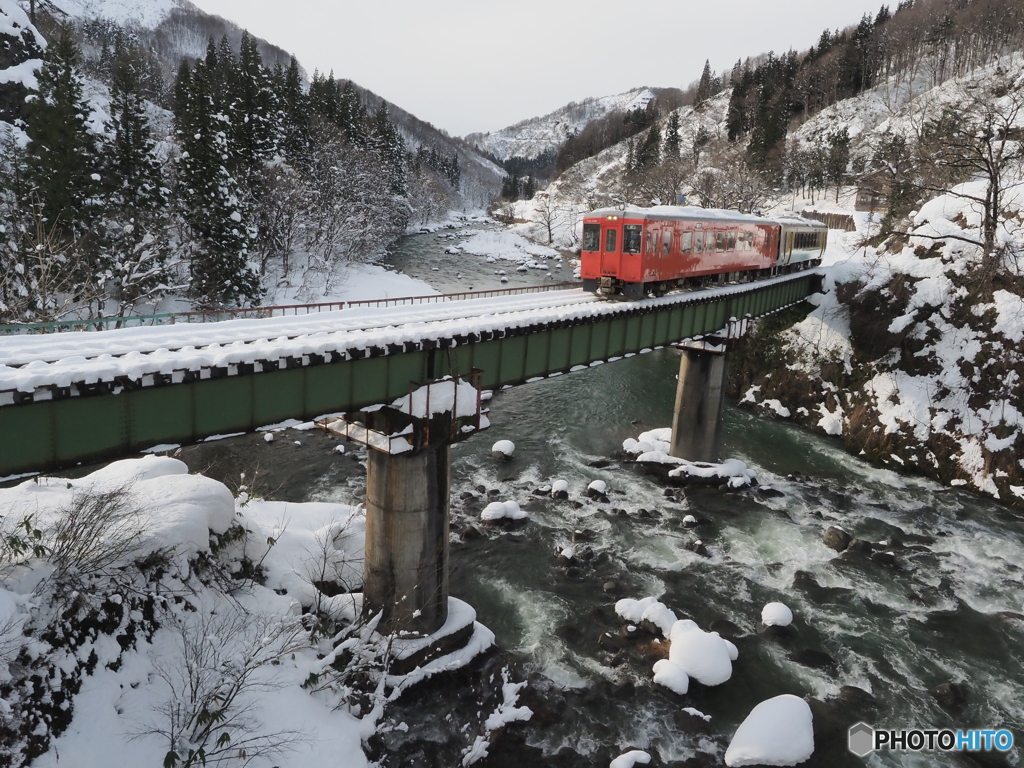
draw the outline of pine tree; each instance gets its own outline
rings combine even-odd
[[[248,263],[250,247],[255,234],[249,222],[250,213],[243,203],[238,183],[229,170],[231,151],[221,112],[217,109],[214,80],[203,61],[197,62],[190,76],[186,107],[178,118],[178,135],[182,151],[178,164],[177,192],[183,218],[192,236],[190,268],[192,296],[200,306],[213,307],[256,301],[261,294],[258,276]]]
[[[293,162],[304,163],[308,160],[310,147],[309,100],[303,89],[302,80],[298,63],[293,55],[290,60],[289,66],[280,83],[278,100],[282,114],[282,147],[287,158]]]
[[[383,100],[374,117],[372,139],[374,148],[384,164],[388,175],[388,183],[392,192],[397,195],[404,195],[406,191],[406,154],[403,141],[397,130],[391,122],[388,115],[387,104]]]
[[[97,141],[86,125],[91,111],[84,99],[82,82],[79,72],[79,52],[70,30],[64,27],[58,39],[48,49],[38,76],[39,89],[37,98],[31,103],[26,129],[29,139],[27,150],[27,175],[32,195],[38,202],[44,222],[60,232],[62,241],[70,243],[84,256],[82,280],[98,279],[103,268],[95,225],[100,213],[97,201],[101,178]]]
[[[668,118],[665,130],[665,135],[663,144],[664,152],[664,160],[677,160],[680,156],[680,120],[678,111],[673,111]]]
[[[112,136],[104,154],[105,202],[105,217],[112,263],[111,295],[120,302],[122,313],[141,299],[154,300],[170,287],[171,277],[168,264],[170,253],[167,236],[168,192],[164,185],[161,165],[156,155],[140,79],[140,71],[145,67],[137,52],[123,47],[115,52],[110,93],[110,120],[107,127]]]
[[[519,198],[519,180],[514,174],[510,174],[504,177],[501,193],[501,197],[508,200],[515,200]]]
[[[706,102],[713,95],[712,88],[712,74],[710,66],[710,61],[706,60],[704,68],[700,79],[698,85],[694,101],[694,107],[698,108]]]
[[[351,81],[346,81],[345,85],[338,96],[338,103],[337,123],[343,130],[348,140],[358,146],[366,146],[368,138],[367,132],[364,125],[366,117],[366,110],[359,96],[356,92]]]
[[[274,154],[278,146],[278,125],[275,119],[276,107],[276,97],[272,89],[269,75],[262,65],[262,61],[254,39],[247,32],[243,32],[237,68],[233,73],[233,95],[232,104],[233,118],[230,124],[232,131],[232,148],[238,160],[241,172],[249,172],[261,161]]]
[[[339,120],[340,112],[339,95],[332,71],[329,77],[315,71],[309,90],[309,105],[312,112],[335,125],[341,125]]]
[[[637,170],[656,167],[660,162],[661,158],[661,138],[660,133],[656,125],[651,127],[643,141],[638,146],[634,160],[635,164]]]
[[[536,193],[537,189],[537,181],[533,174],[529,172],[523,184],[523,195],[525,199],[532,199]]]

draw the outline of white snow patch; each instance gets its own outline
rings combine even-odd
[[[730,768],[757,765],[782,766],[794,766],[810,758],[814,749],[812,714],[807,701],[790,694],[785,694],[762,702],[756,706],[738,728],[725,754],[725,762]]]

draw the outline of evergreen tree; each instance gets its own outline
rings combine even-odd
[[[294,56],[290,60],[288,69],[281,80],[278,101],[280,105],[282,117],[282,147],[287,158],[292,161],[302,163],[307,161],[310,148],[309,99],[304,91],[299,66]]]
[[[536,193],[537,187],[536,179],[531,172],[527,176],[523,184],[523,195],[525,199],[532,199]]]
[[[504,177],[501,193],[502,198],[510,200],[515,200],[519,198],[519,181],[515,175],[509,174]]]
[[[355,90],[351,81],[346,81],[345,85],[338,97],[338,107],[337,124],[342,128],[348,141],[358,146],[366,146],[368,138],[367,132],[365,127],[366,111],[361,99]]]
[[[237,67],[232,74],[233,90],[231,127],[232,131],[232,148],[240,164],[240,172],[249,172],[261,161],[273,155],[277,149],[279,125],[275,119],[277,110],[276,99],[270,80],[269,73],[265,70],[255,41],[247,32],[243,32]]]
[[[82,82],[79,72],[79,52],[70,30],[64,27],[56,41],[49,46],[38,76],[38,96],[31,104],[25,130],[29,138],[27,150],[27,176],[32,196],[36,199],[46,225],[60,232],[62,241],[73,243],[84,256],[82,279],[98,279],[103,266],[99,257],[100,248],[95,225],[100,214],[96,199],[100,188],[100,163],[96,138],[89,133],[87,123],[90,111],[84,99]]]
[[[388,176],[388,186],[395,195],[404,195],[406,191],[406,154],[403,141],[397,130],[388,117],[387,103],[382,101],[374,117],[372,133],[373,147],[384,163]]]
[[[664,160],[675,160],[679,159],[681,142],[679,133],[680,129],[680,120],[678,111],[673,111],[670,115],[667,121],[663,145],[664,151]]]
[[[164,185],[161,166],[156,156],[140,80],[140,70],[145,68],[136,51],[122,46],[116,53],[112,69],[109,132],[113,135],[104,154],[106,204],[104,216],[107,226],[112,272],[111,296],[120,302],[122,312],[143,298],[154,299],[169,287],[171,277],[168,266],[170,251],[166,234],[168,206],[168,192]]]
[[[255,301],[262,295],[258,277],[248,263],[250,247],[255,234],[249,222],[250,213],[242,201],[239,186],[228,166],[231,154],[228,137],[213,89],[215,81],[205,62],[199,61],[191,73],[186,107],[177,118],[181,154],[178,164],[177,192],[183,218],[192,235],[190,268],[192,296],[200,306],[214,307]]]
[[[712,74],[710,66],[710,61],[706,60],[702,74],[699,81],[694,101],[694,109],[698,108],[714,95],[712,91]]]
[[[661,136],[656,124],[650,128],[643,141],[639,144],[634,157],[634,165],[637,170],[656,167],[661,161]]]
[[[840,189],[846,177],[850,154],[850,138],[847,127],[843,127],[834,131],[829,137],[826,152],[826,163],[825,170],[827,180],[836,186],[836,204],[839,200]]]

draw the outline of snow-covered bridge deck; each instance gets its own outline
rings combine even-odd
[[[491,388],[566,372],[721,329],[731,318],[756,317],[800,301],[819,288],[820,275],[814,270],[758,282],[630,302],[604,301],[577,290],[385,308],[360,308],[296,317],[224,321],[216,324],[143,327],[92,333],[5,337],[0,344],[0,476],[124,454],[167,442],[185,443],[216,434],[245,431],[291,418],[309,418],[385,402],[408,393],[410,384],[481,368],[484,387]]]

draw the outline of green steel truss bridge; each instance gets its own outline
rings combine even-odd
[[[213,435],[250,431],[291,418],[306,420],[388,402],[409,393],[411,385],[479,370],[484,389],[520,384],[618,359],[727,328],[732,320],[760,317],[799,302],[821,289],[821,273],[807,271],[760,281],[628,302],[600,300],[577,289],[536,292],[488,292],[484,297],[430,297],[426,303],[390,299],[395,306],[358,306],[296,317],[230,320],[213,323],[0,337],[0,477],[43,471],[131,454],[161,444],[194,442]]]

